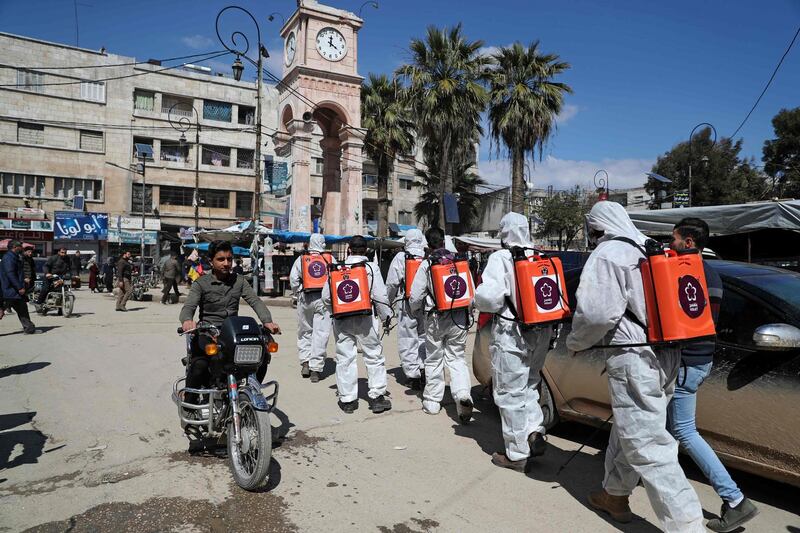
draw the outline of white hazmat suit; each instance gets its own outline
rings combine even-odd
[[[374,399],[386,394],[387,381],[385,361],[380,336],[381,323],[392,315],[385,286],[378,265],[370,262],[366,256],[350,255],[344,262],[348,265],[365,262],[370,286],[370,295],[377,318],[374,314],[352,316],[340,318],[333,318],[333,330],[336,341],[336,350],[337,358],[336,375],[338,394],[340,402],[347,403],[357,400],[357,388],[358,371],[356,359],[359,344],[362,351],[368,379],[368,397]],[[322,293],[322,301],[327,309],[332,310],[330,284],[325,284]]]
[[[608,348],[606,364],[614,423],[605,457],[605,476],[602,487],[612,496],[629,496],[641,479],[663,529],[668,532],[705,531],[701,505],[678,462],[678,444],[666,429],[666,415],[680,361],[680,350],[645,347]],[[596,204],[587,216],[587,229],[604,232],[598,246],[588,259],[581,276],[572,330],[566,341],[569,351],[578,352],[590,349],[596,345],[621,345],[647,343],[647,335],[643,328],[625,314],[627,309],[644,325],[647,319],[640,267],[643,254],[630,244],[612,239],[616,237],[626,237],[641,245],[647,240],[635,227],[622,206],[614,202],[602,201]]]
[[[471,384],[469,372],[465,357],[465,349],[471,314],[465,309],[443,312],[435,312],[435,303],[432,296],[434,290],[429,276],[430,260],[424,259],[421,264],[413,281],[409,301],[412,312],[424,312],[426,329],[425,334],[425,361],[424,365],[426,381],[423,393],[423,406],[428,413],[439,413],[445,387],[444,367],[446,366],[450,374],[450,384],[451,394],[458,405],[462,400],[471,402]]]
[[[309,370],[319,372],[323,371],[328,341],[331,330],[331,316],[327,307],[322,304],[320,290],[303,292],[302,254],[294,262],[290,272],[290,286],[292,291],[297,294],[298,335],[297,341],[298,353],[301,364],[308,363]],[[309,241],[309,253],[321,253],[325,251],[325,240],[323,234],[313,233]]]
[[[412,312],[408,301],[405,297],[405,271],[406,253],[418,258],[423,258],[427,242],[422,232],[416,228],[406,231],[404,248],[405,253],[397,253],[391,263],[388,271],[386,284],[389,300],[395,302],[394,307],[397,318],[397,332],[398,352],[402,369],[407,379],[421,378],[421,369],[425,360],[425,317],[423,311]]]
[[[523,215],[511,211],[501,219],[499,237],[505,248],[491,254],[481,277],[482,281],[475,291],[475,307],[482,312],[494,314],[489,348],[492,362],[492,377],[494,401],[500,411],[506,457],[513,462],[528,458],[530,454],[528,438],[534,431],[544,436],[545,430],[543,413],[540,406],[538,389],[541,379],[541,370],[544,364],[552,334],[551,325],[525,329],[516,321],[508,305],[510,299],[518,310],[513,259],[509,248],[515,246],[532,248],[533,244],[530,239],[528,221]],[[532,249],[526,254],[533,255]]]

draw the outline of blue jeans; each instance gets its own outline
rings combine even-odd
[[[713,450],[700,435],[696,428],[695,416],[696,410],[696,392],[711,371],[712,363],[702,365],[692,366],[681,366],[678,375],[673,398],[669,403],[667,415],[667,426],[669,431],[679,442],[684,449],[702,471],[720,497],[727,502],[734,502],[742,498],[742,493],[725,468]]]

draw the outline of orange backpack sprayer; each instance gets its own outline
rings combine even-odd
[[[468,262],[463,256],[456,256],[452,259],[440,258],[437,263],[435,258],[431,258],[430,277],[434,291],[433,295],[437,312],[443,312],[467,308],[471,303],[474,296],[474,288]]]
[[[716,333],[711,311],[702,257],[697,249],[689,249],[678,252],[673,250],[664,251],[661,244],[653,240],[646,241],[644,250],[634,242],[626,239],[618,238],[636,246],[646,257],[640,264],[647,312],[647,331],[648,343],[653,344],[672,343],[714,337]]]
[[[558,257],[550,257],[537,253],[527,257],[525,248],[515,247],[511,250],[514,263],[514,270],[516,286],[516,309],[517,321],[526,326],[531,326],[562,322],[571,316],[571,311],[568,304],[564,274],[562,264]]]
[[[422,262],[423,258],[414,256],[406,252],[404,268],[405,266],[405,298],[408,299],[411,293],[411,287],[415,276]]]
[[[339,318],[358,315],[368,315],[373,312],[370,291],[369,279],[365,263],[358,263],[350,265],[339,264],[339,265],[330,264],[328,277],[334,318]]]
[[[328,265],[332,263],[332,256],[328,253],[316,253],[312,252],[303,254],[301,261],[302,273],[302,292],[321,291],[327,281],[328,275]]]

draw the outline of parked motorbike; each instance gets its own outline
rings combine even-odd
[[[190,441],[226,443],[230,468],[235,481],[242,489],[253,491],[267,484],[272,448],[270,413],[275,407],[278,394],[278,382],[271,381],[261,384],[256,372],[264,375],[272,355],[278,348],[271,335],[252,317],[228,317],[219,328],[206,322],[200,321],[194,330],[186,331],[178,327],[178,333],[185,336],[187,354],[183,361],[186,367],[193,356],[193,335],[204,335],[210,338],[204,350],[209,363],[210,384],[208,388],[197,389],[185,387],[186,376],[179,379],[173,385],[172,399],[178,408],[181,425]],[[187,403],[186,393],[197,395],[197,403]],[[270,389],[271,393],[264,395],[263,389]]]
[[[132,280],[132,292],[131,297],[136,301],[142,301],[145,295],[149,290],[148,277],[144,276],[134,276]]]
[[[55,275],[51,277],[51,289],[42,305],[38,310],[40,314],[46,315],[49,310],[54,309],[58,310],[63,316],[67,317],[71,316],[74,308],[75,298],[70,286],[70,276],[63,277]]]

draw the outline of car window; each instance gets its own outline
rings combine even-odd
[[[783,322],[779,316],[769,309],[763,302],[730,287],[725,287],[720,311],[718,331],[718,339],[722,342],[753,347],[753,334],[756,328],[766,324]]]

